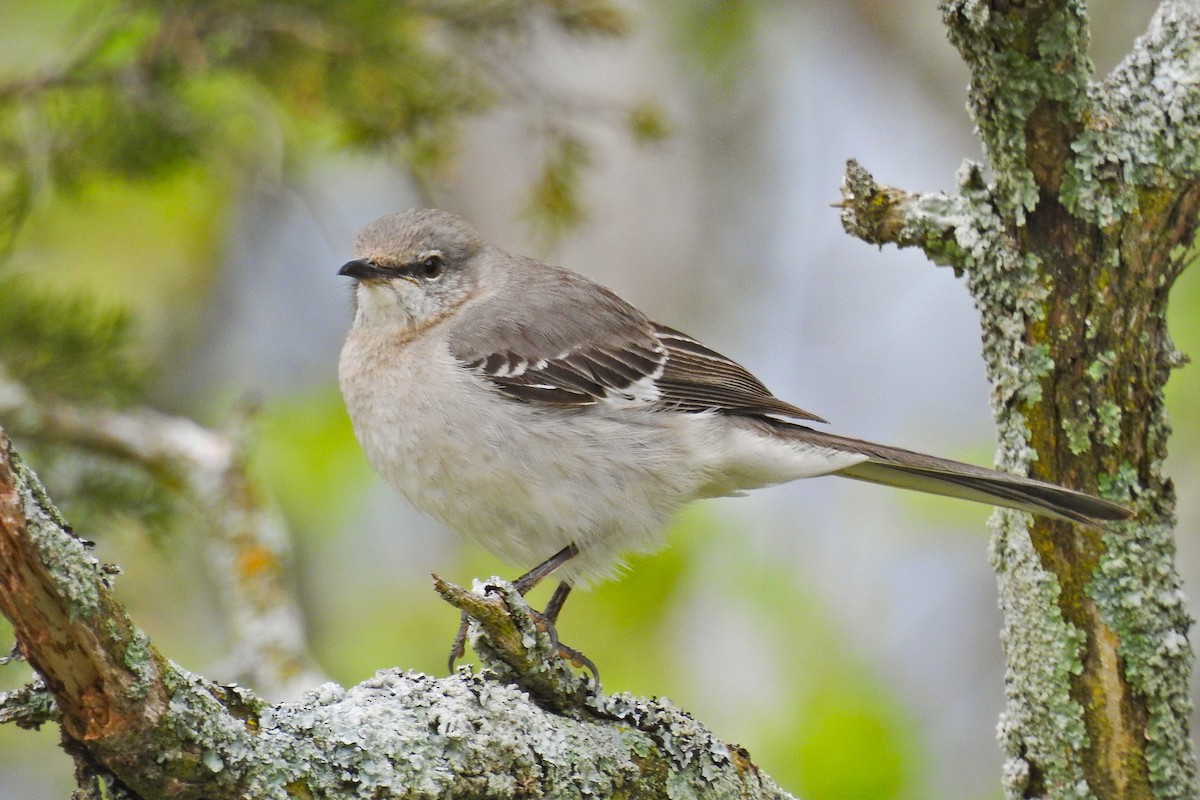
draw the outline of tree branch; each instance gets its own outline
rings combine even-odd
[[[134,627],[105,584],[103,568],[66,529],[36,479],[0,433],[0,610],[12,621],[20,650],[44,679],[61,712],[63,729],[86,775],[105,770],[133,796],[191,798],[231,797],[496,798],[690,795],[719,798],[785,798],[789,796],[758,771],[742,748],[726,745],[670,702],[594,694],[579,688],[584,679],[543,658],[548,643],[543,632],[524,644],[536,657],[534,671],[557,675],[560,683],[539,685],[573,687],[545,702],[515,686],[463,670],[445,679],[387,669],[349,691],[328,683],[294,703],[268,705],[246,690],[214,684],[165,660]],[[530,630],[528,608],[500,589],[515,628]],[[479,648],[485,654],[506,648]]]
[[[229,629],[231,673],[237,680],[273,697],[290,698],[325,679],[309,654],[302,611],[290,583],[292,558],[290,537],[281,514],[248,472],[245,452],[248,422],[244,415],[229,432],[212,431],[190,420],[145,409],[122,411],[31,398],[18,383],[0,380],[0,416],[14,435],[106,454],[135,463],[189,498],[206,525],[203,547]]]
[[[959,241],[960,227],[966,232],[974,224],[970,211],[962,198],[941,193],[917,194],[877,183],[872,175],[855,159],[849,159],[841,188],[842,202],[838,204],[843,228],[853,236],[874,245],[894,244],[900,247],[918,247],[925,251],[935,264],[952,266],[959,277],[967,257]]]
[[[81,742],[95,742],[119,750],[137,743],[166,711],[170,696],[161,679],[164,665],[143,635],[134,628],[108,592],[102,567],[88,552],[84,543],[68,533],[55,509],[47,503],[43,487],[2,438],[0,444],[0,609],[12,624],[21,653],[45,681],[60,710],[65,735]]]

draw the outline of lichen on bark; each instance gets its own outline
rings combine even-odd
[[[981,314],[983,349],[1000,443],[998,465],[1109,497],[1137,510],[1136,522],[1099,530],[998,512],[992,549],[1004,618],[1007,705],[999,730],[1007,758],[1003,777],[1007,797],[1196,797],[1196,756],[1187,732],[1192,655],[1187,636],[1191,622],[1174,562],[1174,493],[1162,470],[1169,430],[1161,393],[1170,370],[1181,362],[1165,329],[1166,298],[1196,232],[1200,193],[1200,9],[1185,0],[1165,1],[1127,59],[1104,82],[1093,81],[1083,3],[1071,0],[1016,3],[948,0],[942,4],[951,37],[972,71],[969,104],[993,174],[968,163],[955,194],[917,195],[877,184],[858,164],[848,167],[842,215],[846,230],[870,242],[921,247],[935,263],[947,263],[963,276]]]

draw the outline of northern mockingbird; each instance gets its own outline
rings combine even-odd
[[[610,576],[624,552],[655,548],[672,516],[689,501],[829,474],[998,505],[1090,525],[1131,517],[1128,509],[1084,493],[1015,475],[819,431],[805,423],[825,420],[776,397],[745,368],[677,330],[656,323],[612,292],[575,272],[488,246],[465,221],[447,212],[425,209],[389,214],[367,225],[356,237],[353,258],[338,273],[356,280],[354,320],[340,357],[339,380],[356,436],[375,470],[411,502],[472,542],[510,563],[534,568],[515,582],[522,593],[554,571],[561,582],[544,615],[552,624],[572,585]]]

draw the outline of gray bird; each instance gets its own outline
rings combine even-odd
[[[338,378],[355,433],[372,467],[412,503],[477,545],[516,566],[538,565],[515,582],[522,593],[553,572],[562,581],[544,615],[552,624],[571,586],[609,577],[624,552],[654,549],[675,512],[695,499],[739,494],[747,490],[827,474],[1013,508],[1093,526],[1130,517],[1132,512],[1114,503],[1045,482],[816,430],[805,423],[825,420],[776,397],[745,368],[677,330],[656,323],[611,291],[575,272],[487,245],[466,222],[448,212],[426,209],[389,214],[367,225],[356,237],[353,257],[338,273],[356,280],[354,320],[341,354]]]

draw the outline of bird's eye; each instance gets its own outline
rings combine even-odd
[[[421,263],[421,271],[423,276],[428,279],[435,279],[441,276],[444,266],[442,258],[436,255],[432,255],[425,258]]]

